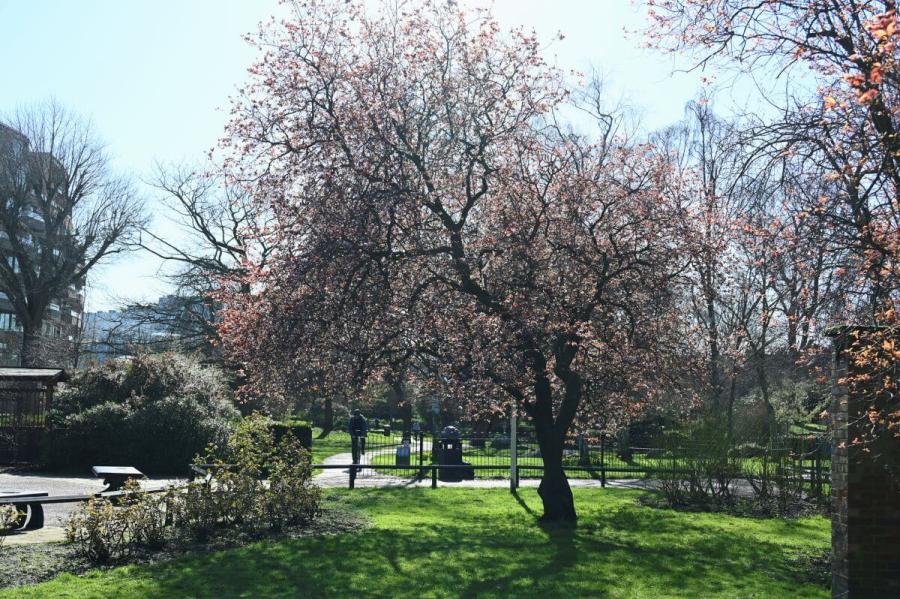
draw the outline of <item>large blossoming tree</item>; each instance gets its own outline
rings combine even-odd
[[[444,3],[411,3],[372,14],[354,3],[297,2],[295,19],[264,27],[256,40],[264,55],[237,101],[224,143],[226,168],[276,220],[264,245],[273,249],[264,268],[248,266],[251,294],[226,295],[222,337],[230,356],[246,366],[251,387],[270,392],[304,382],[335,393],[412,360],[475,414],[507,410],[512,403],[533,420],[545,465],[539,490],[546,520],[574,521],[577,513],[561,461],[565,436],[575,425],[638,412],[677,382],[677,371],[663,360],[679,358],[678,274],[683,262],[676,233],[681,211],[660,191],[670,173],[665,160],[649,147],[629,144],[607,126],[591,140],[555,125],[569,94],[559,73],[544,62],[535,36],[519,31],[504,34],[487,13],[467,13]]]

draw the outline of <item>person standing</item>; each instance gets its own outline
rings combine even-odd
[[[349,433],[351,437],[353,464],[359,464],[361,456],[365,454],[365,445],[368,428],[366,419],[362,415],[360,409],[354,409],[348,424]]]

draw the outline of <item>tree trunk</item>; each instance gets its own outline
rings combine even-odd
[[[334,429],[334,417],[333,402],[331,397],[325,398],[323,414],[322,430],[318,438],[321,439],[326,437]]]
[[[402,421],[402,432],[405,434],[411,430],[412,416],[412,407],[406,395],[405,376],[404,371],[396,372],[389,373],[386,377],[386,381],[391,389],[391,393],[392,397],[389,401],[389,408],[391,420],[393,417],[395,408]]]
[[[730,386],[727,411],[727,444],[730,449],[734,443],[734,407],[736,396],[736,383],[737,373],[733,370],[730,377]]]
[[[22,343],[20,353],[20,366],[24,368],[36,368],[43,366],[43,358],[41,348],[40,337],[34,327],[23,329]]]
[[[555,439],[555,435],[544,435],[539,434],[538,438],[544,467],[542,479],[538,488],[538,492],[543,504],[543,514],[540,520],[547,522],[576,523],[577,519],[573,495],[566,475],[562,467],[562,443]]]
[[[403,401],[400,405],[400,412],[403,423],[403,430],[404,434],[410,433],[412,425],[413,411],[411,402],[404,392]]]
[[[532,349],[527,352],[534,375],[534,402],[526,407],[533,420],[543,463],[543,474],[538,491],[543,503],[542,521],[574,525],[577,520],[573,495],[562,465],[563,444],[569,427],[573,421],[581,398],[582,382],[579,376],[568,368],[574,357],[577,345],[564,339],[559,345],[554,372],[565,385],[565,394],[559,406],[558,415],[554,417],[553,395],[550,380],[547,374],[547,362],[540,350]]]
[[[711,400],[710,405],[713,418],[719,423],[721,423],[721,415],[720,404],[722,392],[721,374],[720,369],[721,353],[720,355],[718,328],[715,307],[715,301],[713,292],[709,290],[706,297],[707,307],[708,334],[710,349],[708,368],[708,373],[710,388]]]
[[[766,438],[767,444],[771,444],[775,439],[776,420],[774,407],[771,402],[770,395],[768,378],[762,356],[760,359],[757,370],[761,393],[766,414],[766,425],[767,423]]]
[[[575,523],[577,519],[572,492],[562,466],[562,455],[564,432],[558,430],[559,423],[554,420],[549,383],[545,378],[536,387],[537,400],[530,412],[533,419],[544,468],[538,491],[543,503],[543,514],[541,520],[547,522]]]

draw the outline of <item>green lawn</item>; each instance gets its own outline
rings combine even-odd
[[[347,432],[339,431],[332,431],[328,436],[323,439],[319,439],[318,436],[321,432],[321,428],[313,427],[312,451],[313,463],[322,463],[326,458],[339,453],[350,452],[350,436]]]
[[[823,517],[786,521],[684,513],[637,506],[635,491],[575,489],[580,521],[576,530],[538,526],[535,514],[541,510],[535,490],[523,490],[517,499],[504,490],[444,489],[360,489],[330,493],[339,500],[369,514],[373,526],[361,532],[280,542],[269,542],[144,566],[130,566],[77,577],[66,575],[43,585],[7,592],[0,597],[476,597],[618,597],[641,598],[674,597],[828,597],[829,589],[802,581],[797,555],[821,553],[829,548],[829,523]]]
[[[318,464],[323,462],[326,458],[336,454],[351,452],[351,439],[349,433],[345,431],[333,431],[323,439],[317,438],[321,431],[319,427],[313,427],[312,447],[313,463]],[[379,451],[386,451],[379,447],[390,445],[391,456],[393,456],[393,447],[400,442],[400,435],[385,436],[379,432],[373,432],[368,435],[367,444]]]
[[[688,460],[681,458],[675,460],[635,453],[627,462],[611,451],[604,459],[608,479],[656,478],[671,468],[686,470],[689,466]],[[511,460],[509,450],[488,448],[481,449],[469,448],[463,450],[463,459],[469,464],[496,466],[496,469],[476,469],[475,474],[477,479],[507,478]],[[516,458],[521,477],[538,478],[542,475],[540,469],[528,469],[529,465],[540,467],[544,464],[541,457],[532,457],[523,452]],[[574,468],[567,470],[567,476],[572,479],[601,479],[601,473],[574,469],[580,465],[577,456],[569,456],[564,459],[564,464]],[[392,465],[396,463],[393,447],[383,450],[369,451],[371,463],[375,465]],[[757,475],[763,471],[763,460],[759,458],[746,458],[739,461],[739,467],[744,475]],[[431,455],[430,449],[424,452],[424,463],[430,463]],[[596,454],[590,466],[600,467],[600,459]],[[825,462],[822,466],[823,473],[827,474],[831,462]],[[803,466],[811,468],[815,463],[811,460],[803,461]],[[385,474],[398,473],[392,469],[378,470]],[[412,463],[417,464],[418,454],[413,450]],[[774,465],[769,463],[770,472],[774,470]],[[403,470],[401,476],[407,473]]]

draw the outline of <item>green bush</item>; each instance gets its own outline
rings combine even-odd
[[[142,492],[137,482],[129,481],[124,488],[125,493],[116,505],[103,498],[92,499],[73,513],[67,523],[66,536],[79,554],[94,562],[103,563],[126,557],[139,547],[158,549],[166,543],[166,524],[175,524],[178,529],[187,531],[199,540],[206,540],[216,529],[239,526],[244,533],[255,534],[268,530],[279,531],[288,526],[308,523],[320,513],[321,491],[312,484],[311,454],[289,432],[276,444],[267,418],[253,415],[240,422],[224,447],[211,447],[205,459],[214,474],[210,480],[192,482],[185,486],[172,487],[161,493]]]
[[[13,505],[0,505],[0,549],[2,549],[6,536],[16,523],[21,515],[21,512]]]
[[[497,450],[506,449],[510,448],[511,441],[509,436],[504,435],[495,436],[491,441],[490,444],[492,448]]]
[[[83,470],[97,464],[132,465],[148,473],[184,473],[194,457],[210,445],[221,446],[225,443],[231,423],[239,417],[223,374],[216,368],[202,365],[194,359],[176,354],[158,354],[138,357],[106,364],[80,372],[58,394],[51,409],[48,441],[45,445],[44,462],[48,467]]]
[[[300,443],[306,449],[311,450],[312,446],[312,427],[309,422],[301,420],[285,420],[273,422],[269,425],[274,437],[275,444],[279,443],[288,433],[292,434]]]
[[[75,546],[77,553],[93,562],[102,563],[126,557],[139,547],[158,549],[163,546],[165,539],[165,527],[174,512],[173,504],[179,502],[179,492],[173,487],[162,493],[143,493],[137,481],[129,480],[122,489],[128,493],[120,498],[118,505],[105,498],[95,498],[82,505],[71,514],[66,524],[66,539]]]
[[[185,495],[184,504],[178,512],[184,526],[200,539],[207,537],[213,529],[220,526],[239,525],[247,532],[258,532],[266,529],[279,530],[289,525],[306,523],[318,515],[321,498],[320,490],[312,484],[311,455],[290,432],[276,444],[269,419],[254,414],[244,419],[237,425],[224,450],[214,451],[203,459],[211,468],[213,476],[211,481],[191,483]]]
[[[66,540],[75,545],[76,552],[94,562],[102,563],[129,555],[131,548],[129,541],[128,520],[121,515],[107,498],[93,498],[73,513],[68,520],[66,528]]]

